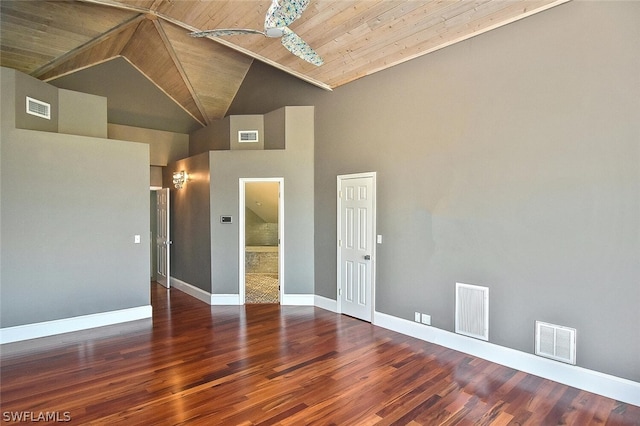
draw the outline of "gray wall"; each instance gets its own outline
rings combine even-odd
[[[0,163],[1,235],[0,245],[1,261],[1,327],[8,327],[149,305],[149,186],[148,149],[146,145],[80,136],[16,129],[3,112],[1,127],[2,131]],[[33,87],[49,85],[10,70],[2,69],[2,109],[13,108],[18,101],[5,94],[4,90],[22,92],[25,79]],[[135,234],[142,235],[142,244],[134,244]]]
[[[213,150],[230,150],[230,117],[226,117],[224,118],[213,122],[207,126],[190,133],[189,142],[189,156],[192,156]]]
[[[15,108],[15,123],[12,124],[17,128],[53,132],[58,132],[58,91],[55,87],[45,84],[34,78],[22,73],[7,69],[3,69],[3,72],[8,73],[15,79],[16,83],[13,89],[15,94],[15,105],[6,106],[10,108]],[[46,119],[31,115],[26,113],[26,98],[27,96],[49,104],[50,105],[51,119]]]
[[[285,116],[285,108],[281,108],[270,112],[264,116],[264,127],[265,131],[264,136],[264,148],[268,150],[271,149],[286,149],[285,124],[286,123]]]
[[[171,247],[170,270],[171,276],[206,291],[211,293],[211,265],[210,218],[211,202],[209,189],[210,175],[209,153],[204,153],[169,164],[164,170],[164,188],[170,188],[170,238],[173,243]],[[172,182],[172,172],[185,170],[189,176],[187,183],[180,189],[176,189]]]
[[[378,171],[378,233],[384,235],[384,244],[378,246],[376,310],[412,321],[414,310],[430,314],[435,327],[453,331],[455,281],[490,287],[490,342],[533,353],[535,319],[577,328],[577,363],[587,368],[639,381],[640,319],[640,135],[640,2],[571,2],[326,93],[258,64],[252,67],[229,113],[260,113],[288,104],[304,103],[316,106],[315,217],[315,294],[335,299],[336,174]]]
[[[99,96],[81,93],[63,89],[58,89],[58,103],[59,107],[58,128],[58,133],[63,133],[94,137],[103,138],[107,138],[107,98]]]
[[[189,152],[190,156],[196,155],[211,150],[261,150],[265,149],[265,128],[263,115],[239,115],[229,116],[213,122],[207,126],[191,133],[189,140]],[[258,142],[248,143],[240,143],[238,140],[238,130],[257,130],[259,137]]]
[[[163,130],[186,134],[202,127],[198,122],[126,59],[120,56],[107,61],[60,77],[49,82],[54,86],[79,92],[108,97],[108,123],[144,128]]]
[[[284,185],[284,290],[286,294],[313,294],[314,290],[314,199],[313,195],[314,181],[314,116],[313,107],[286,107],[284,116],[280,110],[265,115],[265,123],[270,120],[270,115],[283,116],[285,120],[286,150],[246,151],[210,151],[211,177],[211,238],[212,292],[220,294],[238,294],[239,246],[238,210],[239,206],[239,178],[252,178],[284,177]],[[235,218],[233,224],[220,224],[220,215],[231,215]]]
[[[264,120],[263,115],[243,115],[239,116],[230,116],[230,150],[263,150],[264,148],[265,137],[264,132]],[[243,143],[239,142],[238,132],[242,130],[258,130],[258,142]]]
[[[189,135],[187,134],[122,125],[109,123],[108,126],[108,138],[128,141],[145,143],[149,145],[149,166],[165,166],[170,163],[189,156]]]

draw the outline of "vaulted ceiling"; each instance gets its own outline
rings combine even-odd
[[[312,84],[330,90],[365,76],[547,9],[569,0],[312,0],[300,18],[289,26],[323,57],[324,64],[317,67],[294,56],[276,40],[257,35],[239,35],[222,38],[191,38],[188,32],[217,28],[245,28],[262,29],[271,0],[119,0],[49,1],[1,0],[0,5],[0,65],[22,71],[46,82],[118,58],[124,58],[190,115],[202,125],[224,117],[253,61],[259,60]]]

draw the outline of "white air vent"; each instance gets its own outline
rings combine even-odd
[[[535,353],[540,356],[575,365],[576,361],[576,329],[551,324],[538,321],[536,321],[535,346]]]
[[[489,314],[489,291],[488,287],[484,287],[460,283],[456,283],[455,332],[464,335],[484,340],[488,340]]]
[[[51,120],[51,113],[50,104],[30,97],[26,97],[26,113],[43,118]]]
[[[259,142],[258,134],[258,130],[242,130],[238,132],[238,142],[240,143],[244,143]]]

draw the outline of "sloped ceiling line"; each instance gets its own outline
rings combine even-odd
[[[144,20],[140,20],[122,29],[122,31],[112,33],[111,36],[104,39],[100,42],[80,50],[66,60],[56,65],[56,67],[38,77],[44,81],[49,81],[105,62],[120,56],[122,51],[128,43],[140,24]]]
[[[314,78],[310,77],[304,73],[286,66],[282,65],[278,62],[244,47],[222,38],[212,37],[208,37],[207,39],[265,63],[283,71],[311,84],[328,91],[333,91],[332,87],[324,82]],[[203,29],[194,26],[158,11],[157,10],[163,2],[162,0],[156,0],[150,8],[147,8],[111,0],[77,0],[82,2],[89,3],[116,8],[121,10],[153,15],[162,20],[180,27],[188,32],[199,31]],[[296,63],[300,61],[291,59]]]
[[[133,27],[137,27],[144,18],[144,15],[137,15],[114,27],[110,30],[80,46],[56,58],[50,62],[42,66],[31,73],[32,77],[40,78],[47,73],[49,73],[48,79],[54,78],[59,76],[51,73],[51,72],[65,63],[94,48],[125,31],[129,30]],[[85,64],[89,66],[94,64]]]
[[[127,45],[122,51],[122,55],[148,78],[155,85],[172,99],[197,121],[204,126],[206,122],[204,116],[198,108],[180,72],[165,43],[161,38],[157,28],[148,18],[141,23]]]
[[[212,120],[209,117],[205,108],[201,102],[199,97],[189,79],[181,62],[178,58],[172,43],[164,29],[162,22],[154,18],[152,21],[161,38],[164,43],[167,50],[183,80],[204,120],[206,125],[210,124]]]
[[[316,67],[290,54],[278,41],[260,37],[240,37],[193,39],[188,32],[216,27],[236,27],[261,28],[270,0],[110,0],[44,1],[0,0],[0,64],[48,81],[121,57],[128,61],[184,111],[202,125],[224,117],[254,59],[258,60],[316,86],[329,90],[370,74],[450,45],[564,3],[570,0],[389,0],[313,0],[301,18],[291,27],[325,59],[323,67]]]

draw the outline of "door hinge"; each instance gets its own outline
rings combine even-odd
[[[338,240],[338,247],[341,247],[342,245],[342,244],[341,240]]]
[[[339,190],[338,195],[339,193],[339,198],[342,199],[342,190]]]
[[[341,294],[341,288],[338,288],[338,296],[341,296],[342,292]]]

